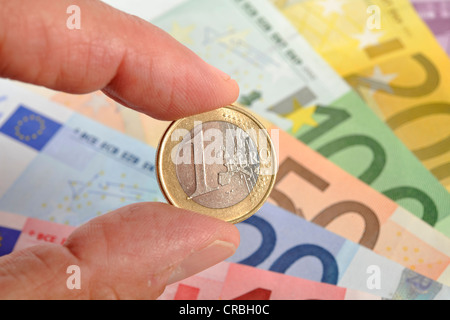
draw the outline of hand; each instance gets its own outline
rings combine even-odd
[[[44,86],[71,93],[85,93],[101,89],[105,94],[126,106],[160,119],[169,120],[207,111],[234,102],[238,95],[238,86],[229,76],[209,65],[160,29],[138,18],[116,10],[99,1],[80,0],[76,3],[81,9],[81,30],[70,30],[66,27],[67,9],[74,2],[65,0],[0,0],[0,76]],[[153,299],[158,297],[167,285],[203,270],[231,256],[239,244],[239,233],[232,224],[160,203],[140,203],[127,206],[93,219],[73,232],[64,245],[40,245],[12,253],[0,258],[0,299]],[[81,272],[81,289],[69,290],[65,284],[69,275],[66,271],[69,265],[79,265]]]

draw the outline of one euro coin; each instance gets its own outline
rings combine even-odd
[[[156,162],[158,181],[163,194],[169,203],[175,206],[218,218],[231,223],[238,223],[248,218],[262,206],[268,197],[275,182],[277,166],[277,159],[273,142],[269,134],[260,121],[243,108],[232,105],[215,110],[178,120],[170,124],[159,143]]]

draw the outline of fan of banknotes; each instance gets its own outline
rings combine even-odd
[[[111,1],[106,2],[139,16],[162,28],[209,63],[228,73],[240,84],[240,96],[237,103],[252,112],[271,130],[278,130],[278,174],[270,196],[256,214],[237,224],[242,242],[236,253],[226,261],[196,275],[168,286],[159,299],[222,299],[450,299],[450,0],[271,0],[233,0]],[[166,201],[158,186],[155,160],[157,144],[168,125],[126,108],[99,92],[83,95],[73,95],[0,80],[0,256],[42,242],[62,243],[75,228],[88,220],[122,206],[141,201]],[[27,135],[20,128],[32,124],[34,132]]]

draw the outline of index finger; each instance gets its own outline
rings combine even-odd
[[[57,90],[73,93],[85,93],[101,89],[108,95],[124,105],[159,119],[169,120],[203,112],[229,104],[236,100],[239,93],[238,84],[226,74],[203,61],[191,51],[162,30],[143,20],[115,9],[99,1],[80,0],[76,2],[81,12],[81,28],[72,30],[67,27],[67,8],[73,4],[73,0],[13,0],[0,0],[0,76],[44,86]]]

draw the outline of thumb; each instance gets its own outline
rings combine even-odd
[[[0,258],[0,298],[5,299],[155,299],[163,292],[166,285],[190,276],[226,259],[234,253],[239,243],[239,234],[236,227],[223,221],[180,209],[161,203],[140,203],[127,206],[94,219],[74,231],[63,246],[55,245],[41,245],[15,252]],[[78,265],[80,272],[80,289],[69,289],[66,283],[70,275],[65,272],[70,265]]]

